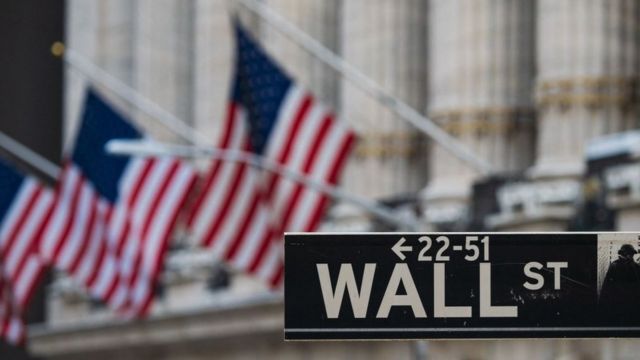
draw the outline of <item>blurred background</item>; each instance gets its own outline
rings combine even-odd
[[[221,129],[233,70],[231,17],[234,13],[287,72],[329,106],[356,130],[359,140],[341,182],[346,191],[384,204],[403,216],[419,219],[423,231],[562,231],[615,230],[640,231],[640,1],[629,0],[260,0],[274,11],[351,64],[390,93],[423,114],[492,166],[483,173],[460,161],[323,62],[280,33],[259,14],[232,0],[5,0],[0,3],[0,130],[58,164],[75,133],[87,85],[95,86],[149,134],[158,139],[179,143],[184,140],[158,126],[143,112],[75,64],[65,60],[64,51],[72,51],[185,122],[214,145]],[[91,300],[63,274],[51,274],[30,311],[31,326],[26,351],[2,346],[1,358],[92,359],[326,358],[347,359],[425,358],[432,359],[558,359],[637,358],[640,342],[633,340],[554,340],[283,343],[283,299],[249,277],[230,271],[206,254],[183,245],[187,240],[177,235],[162,278],[162,286],[148,320],[128,322],[116,319],[104,306]],[[320,228],[325,231],[383,231],[397,230],[370,217],[364,210],[336,200]],[[3,155],[53,184],[53,179],[3,149]],[[199,160],[196,165],[205,170],[208,161]]]

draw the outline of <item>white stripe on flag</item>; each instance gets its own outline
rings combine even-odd
[[[62,187],[51,217],[43,234],[41,253],[47,262],[52,262],[53,252],[61,240],[62,232],[70,216],[69,212],[74,190],[77,184],[80,180],[80,175],[74,166],[66,166],[63,176],[64,178]]]
[[[256,272],[256,276],[264,281],[269,282],[279,267],[282,261],[281,251],[281,247],[280,243],[275,241],[271,241],[268,249],[262,260],[258,269]]]
[[[141,174],[147,161],[139,158],[134,158],[129,161],[121,178],[118,186],[119,190],[119,195],[120,201],[113,205],[113,213],[107,228],[110,248],[114,250],[120,240],[125,234],[126,225],[129,221],[130,211],[127,206],[131,199],[134,185],[137,184],[138,178],[143,174]]]
[[[122,276],[120,281],[114,293],[110,299],[107,299],[111,308],[117,309],[121,309],[125,305],[130,289],[128,285],[128,278],[126,281],[122,281]]]
[[[22,320],[19,316],[12,316],[7,330],[5,336],[8,342],[12,344],[19,344],[24,337],[25,333],[25,326]]]
[[[68,270],[77,257],[84,241],[86,241],[84,235],[89,225],[90,216],[92,212],[92,206],[94,205],[95,193],[89,182],[83,182],[81,189],[81,193],[77,203],[72,206],[76,206],[76,217],[73,219],[71,232],[65,241],[60,254],[56,262],[57,266],[63,269]]]
[[[160,158],[155,160],[152,167],[147,175],[143,180],[141,191],[133,205],[133,212],[132,214],[134,222],[141,227],[146,223],[147,218],[153,216],[152,211],[152,205],[154,200],[157,195],[158,189],[164,181],[173,161],[167,158]]]
[[[81,284],[87,284],[89,277],[94,270],[94,266],[100,266],[98,257],[101,246],[107,246],[104,243],[104,232],[106,221],[106,215],[109,206],[103,199],[98,199],[95,225],[93,227],[88,240],[89,242],[88,248],[75,274]]]
[[[225,215],[221,213],[221,208],[224,197],[226,196],[230,187],[232,176],[239,164],[226,162],[222,162],[214,180],[206,190],[206,194],[201,206],[198,210],[193,228],[194,235],[198,243],[202,243],[207,240],[205,238],[218,217]]]
[[[303,121],[303,125],[300,129],[294,140],[294,145],[291,150],[293,153],[286,166],[301,173],[309,154],[313,150],[310,145],[313,141],[317,134],[324,118],[327,116],[324,107],[320,106],[314,106],[311,110],[307,118]],[[298,183],[289,180],[281,179],[274,190],[274,197],[272,198],[273,212],[277,222],[279,224],[282,218],[283,214]]]
[[[92,236],[92,240],[98,238],[98,242],[107,241],[107,246],[103,256],[100,264],[96,264],[92,266],[102,266],[90,291],[95,296],[107,300],[112,308],[116,308],[124,302],[126,293],[128,277],[126,275],[132,270],[135,257],[131,258],[135,253],[139,240],[135,235],[141,230],[139,226],[130,228],[128,234],[124,233],[127,223],[137,223],[132,215],[133,211],[126,206],[132,199],[134,187],[139,181],[146,163],[151,160],[135,158],[129,161],[122,174],[119,185],[119,196],[120,200],[113,205],[107,204],[104,199],[100,201],[106,213],[111,206],[112,215],[108,224],[102,224],[107,228],[102,230],[96,229]],[[93,270],[90,262],[82,264],[77,274],[78,278],[86,281]],[[115,279],[119,279],[115,292],[109,300],[105,298]],[[123,258],[116,259],[116,252],[120,241],[124,241]],[[101,249],[99,247],[88,250],[92,253]],[[103,230],[107,234],[105,240]],[[132,242],[132,238],[137,240]]]
[[[346,140],[347,136],[343,128],[334,122],[321,149],[320,153],[316,158],[312,171],[311,178],[317,181],[327,181],[342,148],[341,145]],[[315,190],[305,187],[296,207],[288,227],[286,231],[299,231],[306,230],[306,226],[314,212],[314,210],[318,205],[324,195]]]
[[[118,187],[119,191],[119,199],[124,200],[129,200],[132,195],[134,185],[136,184],[139,177],[146,164],[150,160],[136,157],[130,159],[127,164],[125,170],[122,175],[119,181]]]
[[[43,264],[38,257],[35,255],[30,255],[18,278],[16,280],[14,287],[14,295],[17,302],[22,306],[26,305],[28,300],[27,297],[33,287],[37,285],[35,282],[43,266]]]
[[[232,197],[230,207],[227,211],[222,227],[218,233],[217,237],[217,241],[213,244],[212,251],[218,257],[222,256],[227,249],[238,232],[250,209],[251,203],[259,190],[257,186],[258,178],[258,174],[257,170],[247,165],[241,165],[245,167],[245,171],[236,189],[230,189]]]
[[[256,212],[249,226],[250,226],[249,230],[242,242],[236,256],[232,261],[239,269],[247,269],[254,257],[256,252],[259,250],[258,246],[265,235],[269,230],[269,212],[264,202],[258,203]]]
[[[117,269],[115,261],[116,261],[112,253],[107,253],[104,260],[101,268],[99,272],[98,271],[98,276],[93,287],[90,289],[92,294],[97,297],[103,299],[107,296],[107,292],[115,278]]]
[[[159,271],[156,265],[162,254],[164,242],[172,224],[172,219],[176,212],[176,206],[183,198],[193,177],[193,171],[186,166],[179,165],[178,169],[171,179],[165,192],[159,193],[155,196],[161,196],[161,205],[154,215],[154,219],[151,225],[151,231],[147,236],[147,245],[144,249],[140,272],[142,276],[138,276],[137,284],[134,285],[133,303],[137,305],[143,305],[151,289],[153,279],[149,278]],[[165,173],[165,177],[170,175]]]
[[[210,228],[217,218],[225,215],[220,213],[223,200],[230,190],[230,186],[235,167],[240,165],[230,162],[222,161],[215,179],[206,190],[206,196],[196,216],[195,223],[193,227],[193,234],[198,243],[202,243]],[[246,138],[246,134],[245,117],[239,108],[237,111],[237,118],[233,120],[233,129],[231,135],[229,150],[240,150]]]
[[[277,119],[275,126],[271,131],[269,140],[264,152],[264,156],[271,159],[276,160],[282,151],[282,147],[286,144],[286,140],[294,123],[293,119],[294,119],[307,95],[307,93],[301,88],[292,84],[287,92],[282,105],[278,112]]]
[[[28,253],[32,244],[35,233],[49,208],[50,204],[45,191],[41,192],[34,205],[26,215],[26,220],[17,231],[16,237],[10,249],[4,249],[8,252],[4,270],[10,278],[14,278],[19,270],[19,265],[22,260]],[[30,186],[34,183],[30,183],[25,191],[29,192],[29,198],[35,195],[38,190],[38,186]]]
[[[140,191],[131,211],[131,229],[127,238],[122,258],[120,260],[120,264],[121,281],[125,282],[124,286],[128,287],[128,283],[134,274],[134,264],[144,243],[142,231],[147,218],[154,215],[150,212],[156,189],[163,180],[165,172],[170,164],[170,160],[166,159],[157,159],[153,164],[147,175],[142,179],[143,183]]]

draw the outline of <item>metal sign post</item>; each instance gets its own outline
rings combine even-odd
[[[640,312],[636,311],[640,298],[640,267],[637,263],[640,233],[397,233],[317,234],[286,234],[285,239],[285,338],[289,340],[347,339],[485,338],[612,337],[640,337]]]

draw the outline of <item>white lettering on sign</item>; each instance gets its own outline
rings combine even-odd
[[[524,270],[524,274],[530,279],[536,282],[532,282],[526,281],[523,285],[526,289],[531,290],[537,290],[541,289],[544,285],[544,277],[539,273],[532,270],[532,269],[539,270],[543,268],[543,264],[533,261],[535,262],[530,262],[525,265]]]
[[[544,278],[538,271],[544,269],[544,265],[538,262],[533,261],[526,264],[524,268],[524,273],[529,279],[523,285],[526,289],[535,291],[536,290],[540,290],[544,285]],[[547,262],[546,267],[553,270],[554,278],[554,290],[561,290],[561,270],[568,267],[568,262]],[[532,280],[535,282],[530,282]]]
[[[561,271],[562,268],[567,268],[569,263],[565,262],[547,262],[547,267],[553,269],[554,271],[554,287],[555,291],[560,289]]]
[[[491,299],[491,263],[480,263],[480,317],[518,317],[518,306],[493,306]]]
[[[445,263],[434,263],[434,317],[439,318],[470,318],[472,315],[472,310],[470,306],[447,306],[445,302]]]
[[[355,278],[352,265],[353,264],[341,264],[335,289],[332,289],[329,273],[328,264],[316,264],[323,298],[328,319],[329,318],[338,318],[345,290],[349,293],[349,297],[355,318],[364,318],[366,317],[376,264],[369,263],[365,264],[363,276],[361,284],[361,289],[358,289]]]
[[[371,263],[365,264],[360,288],[358,287],[351,263],[342,263],[340,268],[334,289],[331,281],[328,264],[316,264],[321,290],[326,312],[328,318],[334,319],[340,316],[345,290],[349,293],[354,318],[366,318],[377,264]],[[387,284],[383,297],[376,314],[376,318],[387,319],[392,308],[398,306],[411,307],[414,318],[426,318],[427,314],[407,263],[396,263]],[[450,306],[446,304],[446,263],[434,263],[433,288],[433,294],[434,318],[472,318],[472,306]],[[498,318],[518,316],[518,306],[498,306],[492,304],[491,283],[491,263],[479,263],[480,271],[479,283],[480,303],[479,316],[483,318],[487,317]],[[538,281],[534,283],[525,283],[525,287],[534,289],[539,286],[539,282],[544,280],[541,275],[531,269],[542,269],[542,264],[533,262],[525,265],[525,273],[530,272],[529,276]],[[559,288],[560,278],[560,269],[568,267],[566,263],[547,263],[548,267],[553,269],[556,274],[555,281],[555,286]],[[404,289],[404,294],[399,294],[401,284]]]
[[[391,248],[394,253],[401,259],[399,260],[404,260],[407,258],[406,257],[403,253],[403,252],[408,251],[408,252],[412,251],[412,246],[403,246],[403,245],[406,241],[407,240],[404,237],[400,238],[398,242],[394,244],[395,245]]]
[[[391,307],[396,306],[411,306],[415,317],[418,318],[423,318],[427,317],[426,313],[423,306],[407,264],[405,263],[398,263],[395,266],[385,292],[383,299],[376,316],[378,318],[387,318],[389,314]],[[398,295],[398,289],[401,281],[407,294],[403,295]]]

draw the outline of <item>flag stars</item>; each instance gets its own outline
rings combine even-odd
[[[250,127],[251,141],[254,151],[258,153],[262,152],[276,121],[278,110],[291,84],[291,80],[268,56],[252,39],[245,31],[238,26],[237,30],[238,42],[234,99],[245,107],[248,113],[248,122]]]

